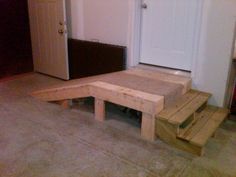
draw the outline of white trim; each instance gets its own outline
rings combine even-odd
[[[127,44],[128,48],[128,67],[130,67],[138,65],[140,61],[141,34],[142,22],[142,12],[141,5],[143,0],[131,0],[130,3],[130,17],[129,21],[128,40]],[[197,61],[199,48],[201,31],[202,17],[203,9],[205,0],[199,0],[199,3],[198,3],[200,11],[196,22],[199,27],[196,31],[195,30],[196,36],[195,40],[196,42],[194,45],[194,50],[192,59],[191,76],[194,78],[197,71]]]
[[[231,62],[230,62],[228,67],[229,69],[228,76],[226,84],[225,96],[224,97],[224,102],[223,106],[230,109],[231,104],[232,106],[233,97],[235,86],[236,81],[235,79],[235,75],[232,75],[236,73],[234,66],[233,66],[235,61],[234,61],[235,56],[236,40],[236,21],[235,19],[235,24],[234,35],[232,43]],[[233,90],[230,90],[231,89]]]
[[[70,18],[69,16],[71,23],[71,32],[70,30],[71,36],[72,38],[84,40],[85,39],[84,28],[84,0],[67,0],[70,5]]]
[[[197,70],[198,63],[199,49],[200,41],[201,37],[201,33],[203,18],[204,8],[204,4],[205,0],[199,0],[199,7],[200,13],[199,11],[198,16],[196,22],[197,25],[195,26],[198,26],[198,29],[196,29],[195,34],[195,41],[193,53],[192,59],[191,76],[193,80],[195,79]]]
[[[141,6],[142,0],[130,0],[130,4],[129,2],[130,8],[129,20],[128,31],[128,39],[127,43],[128,49],[128,59],[127,63],[128,67],[132,67],[137,65],[139,64],[140,56],[140,50],[141,32],[141,15],[142,11]]]

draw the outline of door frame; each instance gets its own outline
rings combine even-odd
[[[128,68],[131,67],[138,65],[140,61],[141,44],[142,40],[141,32],[142,26],[142,11],[141,4],[145,1],[143,0],[131,0],[129,6],[130,4],[130,10],[128,30],[128,42],[127,40],[128,48]],[[194,49],[192,58],[191,77],[194,78],[197,70],[197,62],[199,47],[200,42],[200,38],[202,22],[202,18],[204,10],[204,4],[205,0],[198,0],[198,4],[200,11],[197,17],[197,26],[199,27],[195,32],[195,38]]]

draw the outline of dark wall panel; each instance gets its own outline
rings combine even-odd
[[[124,70],[126,66],[126,47],[111,45],[94,42],[83,41],[81,40],[69,39],[68,42],[69,55],[70,77],[72,79],[85,77],[90,76],[107,73]]]
[[[0,20],[1,24],[0,33],[0,77],[10,76],[16,74],[33,71],[33,65],[30,35],[29,22],[28,11],[27,0],[0,0]]]

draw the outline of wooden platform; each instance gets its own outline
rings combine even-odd
[[[79,98],[90,97],[90,96],[95,97],[95,119],[102,121],[106,118],[105,117],[104,109],[105,111],[104,102],[106,101],[125,106],[143,112],[141,134],[144,139],[151,140],[155,140],[155,116],[167,106],[174,102],[178,99],[191,88],[191,78],[177,76],[169,74],[141,69],[136,68],[125,71],[118,72],[91,77],[69,81],[66,82],[60,85],[34,92],[32,95],[37,98],[44,101],[56,101],[64,107],[67,107],[67,100]]]
[[[214,107],[206,105],[211,94],[193,90],[191,90],[191,78],[178,76],[144,69],[135,68],[130,70],[80,79],[76,80],[68,81],[60,85],[38,91],[32,93],[33,96],[44,101],[56,101],[64,107],[68,108],[69,100],[80,98],[91,97],[95,97],[95,119],[101,121],[105,121],[105,103],[106,101],[134,109],[142,112],[141,137],[147,140],[154,141],[157,136],[166,142],[176,147],[189,152],[199,155],[203,154],[204,147],[208,140],[214,133],[218,127],[228,115],[228,110]]]

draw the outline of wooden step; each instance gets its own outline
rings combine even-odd
[[[200,113],[196,114],[196,122],[195,122],[184,131],[181,134],[177,135],[178,138],[186,141],[192,144],[197,146],[202,147],[206,144],[207,140],[214,134],[216,130],[223,121],[227,116],[229,112],[227,109],[219,108],[212,106],[208,106]]]
[[[193,90],[191,90],[186,94],[174,104],[166,108],[162,111],[160,113],[158,116],[159,119],[167,121],[172,124],[177,126],[181,126],[183,124],[188,123],[188,120],[195,116],[194,114],[197,112],[201,111],[207,103],[208,100],[211,95],[212,94],[197,91]],[[190,123],[191,123],[191,121],[189,122]]]
[[[193,121],[188,125],[184,127],[184,126],[179,128],[179,131],[177,135],[179,138],[184,137],[185,140],[190,140],[192,138],[191,136],[193,132],[198,132],[201,127],[209,120],[207,119],[213,115],[213,113],[218,109],[215,107],[211,106],[207,106],[203,111],[199,113],[195,113]],[[194,126],[194,130],[193,128]],[[191,131],[191,135],[190,133]]]

